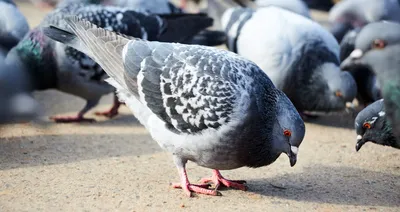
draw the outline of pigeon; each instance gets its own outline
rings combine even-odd
[[[307,114],[316,115],[345,110],[356,96],[357,90],[355,82],[350,73],[342,71],[339,66],[339,45],[333,36],[319,24],[309,19],[284,9],[272,6],[255,10],[245,8],[230,8],[222,16],[223,27],[229,37],[227,45],[230,50],[256,63],[270,78],[276,87],[284,92],[290,99],[298,110],[307,118]]]
[[[345,69],[352,75],[356,82],[357,86],[357,90],[358,92],[356,97],[360,105],[366,106],[382,98],[379,86],[379,82],[376,78],[376,76],[369,66],[365,66],[358,65]],[[362,28],[357,28],[350,31],[345,35],[340,44],[340,55],[341,61],[344,61],[351,53],[355,48],[355,41],[357,36]]]
[[[211,191],[206,184],[196,185],[189,182],[185,167],[188,160],[213,170],[213,176],[202,181],[215,183],[217,188],[221,185],[245,190],[244,181],[232,181],[224,178],[218,170],[230,170],[245,166],[256,168],[273,163],[283,153],[288,155],[291,166],[295,166],[299,147],[304,137],[305,125],[299,114],[284,93],[277,89],[261,69],[252,62],[225,50],[203,46],[143,41],[138,39],[129,39],[103,29],[76,17],[65,18],[68,26],[65,30],[54,26],[44,29],[47,36],[86,53],[102,66],[110,77],[107,81],[117,89],[120,99],[126,103],[136,117],[149,131],[154,140],[164,149],[172,154],[182,182],[173,186],[182,188],[189,197],[192,192],[211,195],[218,195],[217,189]]]
[[[369,23],[385,20],[400,22],[400,2],[397,0],[346,0],[338,3],[330,10],[329,15],[329,21],[331,24],[331,31],[334,35],[336,39],[340,42],[344,35],[350,30],[354,28],[364,26]]]
[[[400,149],[400,141],[396,139],[392,132],[392,127],[387,120],[385,111],[384,106],[384,100],[382,99],[371,104],[367,107],[362,110],[357,116],[355,120],[355,127],[357,135],[356,151],[359,151],[364,144],[368,142],[372,142],[380,145],[389,146]]]
[[[356,40],[355,49],[350,55],[342,64],[343,67],[351,67],[355,65],[365,65],[371,67],[378,79],[384,101],[384,108],[385,116],[392,129],[392,133],[397,141],[400,141],[400,74],[399,70],[400,66],[400,24],[394,22],[383,21],[369,24],[362,29]],[[380,134],[386,134],[384,132]]]
[[[9,65],[5,63],[5,58],[0,56],[0,120],[0,124],[12,123],[19,122],[26,122],[31,120],[35,118],[39,113],[39,106],[32,96],[28,92],[29,82],[27,74],[23,70],[19,69],[14,65]]]
[[[20,64],[21,68],[26,69],[32,76],[33,83],[32,90],[41,90],[53,88],[82,98],[86,100],[86,106],[75,116],[54,116],[50,118],[57,122],[91,122],[95,120],[84,118],[85,113],[98,104],[100,98],[105,95],[114,91],[114,88],[104,81],[106,75],[99,65],[92,60],[86,55],[60,43],[55,42],[45,36],[42,30],[43,26],[59,23],[66,14],[74,14],[85,19],[92,21],[100,26],[134,37],[165,42],[183,42],[190,41],[192,37],[207,27],[212,26],[212,19],[203,14],[169,14],[164,16],[147,14],[111,6],[73,4],[68,7],[60,8],[56,10],[47,17],[40,26],[34,29],[15,47],[9,52],[6,59],[9,64]],[[113,106],[109,111],[96,113],[98,115],[112,117],[118,114],[118,109],[120,104],[115,96]],[[182,25],[187,26],[182,29]]]
[[[20,40],[27,34],[29,30],[29,26],[26,19],[20,11],[12,0],[0,0],[0,52],[5,55],[10,49],[17,45]]]

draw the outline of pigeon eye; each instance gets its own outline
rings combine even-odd
[[[366,123],[363,124],[363,128],[368,129],[372,128],[371,127],[371,124],[366,122]]]
[[[340,91],[336,91],[335,94],[335,96],[339,97],[343,97],[343,95]]]
[[[283,134],[288,137],[292,136],[291,135],[291,131],[289,130],[284,130]]]
[[[381,49],[385,48],[386,44],[387,43],[383,40],[377,39],[376,41],[375,39],[372,45],[372,48],[375,49]]]

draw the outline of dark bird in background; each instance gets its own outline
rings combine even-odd
[[[42,27],[51,24],[58,24],[68,14],[75,14],[82,18],[92,21],[98,25],[114,31],[134,37],[150,40],[154,40],[166,42],[190,42],[195,35],[206,28],[212,25],[212,19],[203,14],[179,14],[153,15],[110,6],[73,4],[68,7],[59,8],[46,17],[39,27],[34,29],[15,47],[10,52],[7,57],[8,64],[17,64],[28,73],[31,75],[32,83],[32,90],[41,90],[53,88],[82,98],[86,100],[86,105],[77,115],[72,117],[56,116],[51,118],[57,122],[71,122],[94,121],[93,119],[88,119],[84,118],[85,113],[98,104],[101,97],[114,91],[114,88],[103,81],[106,75],[100,66],[84,54],[60,43],[55,42],[47,37],[43,34]],[[108,111],[96,114],[112,117],[118,113],[118,108],[120,104],[115,96],[113,107]]]
[[[380,90],[378,81],[375,74],[371,69],[371,67],[360,65],[354,65],[356,66],[349,67],[345,70],[351,73],[356,82],[357,86],[357,99],[360,105],[364,105],[365,107],[370,104],[382,98]],[[340,44],[340,55],[341,61],[344,61],[351,53],[355,48],[355,43],[357,36],[361,30],[361,28],[357,28],[348,32],[342,40]]]
[[[365,26],[366,24],[383,20],[393,21],[400,22],[400,4],[398,0],[347,0],[338,2],[330,11],[329,14],[329,20],[331,24],[331,31],[335,38],[340,42],[345,34],[350,30],[359,27]]]
[[[291,166],[294,166],[297,160],[298,149],[304,137],[305,129],[304,123],[293,105],[283,92],[275,88],[265,73],[252,62],[224,50],[196,45],[188,45],[130,40],[114,33],[97,27],[89,22],[74,17],[65,19],[68,24],[67,30],[54,27],[46,28],[45,33],[50,37],[71,46],[88,55],[101,65],[110,77],[107,81],[117,88],[120,97],[132,111],[135,116],[149,131],[154,140],[164,149],[172,154],[182,182],[173,186],[182,189],[190,197],[192,192],[217,196],[217,190],[220,185],[245,190],[244,181],[232,181],[223,177],[218,170],[230,170],[245,166],[257,168],[271,164],[283,153],[288,155]],[[216,190],[208,190],[208,184],[196,185],[189,182],[185,167],[187,161],[192,161],[203,167],[214,169],[212,177],[202,181],[216,183]]]
[[[12,0],[0,0],[0,54],[6,54],[12,47],[16,46],[21,39],[27,34],[29,30],[29,26],[26,19],[20,11]]]
[[[358,152],[365,143],[370,142],[381,145],[394,147],[395,148],[400,148],[400,143],[395,137],[392,132],[392,127],[387,119],[384,107],[384,99],[375,102],[371,104],[361,111],[357,116],[355,120],[355,126],[357,137],[356,149]]]
[[[357,65],[365,65],[370,67],[375,73],[378,79],[384,101],[379,103],[375,103],[362,111],[356,119],[357,139],[357,151],[366,141],[371,141],[380,144],[391,146],[396,148],[400,148],[400,55],[400,24],[393,22],[381,21],[383,22],[371,23],[363,28],[357,37],[354,51],[350,55],[342,64],[343,67],[351,67]]]

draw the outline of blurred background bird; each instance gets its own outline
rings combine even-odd
[[[51,24],[58,24],[67,14],[74,14],[92,21],[100,26],[131,36],[151,40],[155,40],[167,42],[174,42],[191,43],[194,36],[203,30],[212,25],[212,19],[203,14],[176,14],[154,15],[144,12],[138,12],[117,7],[110,6],[79,4],[71,4],[66,7],[60,7],[51,13],[42,21],[41,25],[32,30],[20,43],[9,52],[6,59],[9,64],[19,64],[25,71],[31,75],[32,85],[32,90],[42,90],[52,88],[81,97],[87,101],[85,107],[75,116],[58,116],[50,117],[57,122],[82,122],[95,121],[91,119],[84,118],[85,113],[95,106],[103,95],[113,92],[114,89],[102,80],[107,76],[100,67],[87,56],[73,49],[49,39],[42,33],[42,27]],[[113,106],[109,111],[96,113],[103,116],[112,117],[118,114],[119,103],[116,97]]]
[[[358,116],[355,122],[357,134],[357,144],[356,149],[359,150],[365,143],[370,141],[374,143],[400,148],[400,56],[400,24],[395,22],[381,21],[366,25],[360,32],[355,41],[355,48],[351,54],[343,61],[342,66],[351,68],[353,66],[364,65],[372,68],[376,75],[378,80],[384,101],[380,100],[365,108]]]
[[[0,54],[6,54],[10,49],[18,44],[18,43],[25,35],[29,30],[29,26],[26,19],[20,11],[12,0],[0,0]]]
[[[335,38],[340,42],[346,33],[350,30],[355,28],[364,26],[369,23],[376,22],[382,20],[386,20],[398,22],[400,21],[400,4],[398,0],[346,0],[338,2],[330,11],[329,14],[329,19],[331,26],[331,31]]]

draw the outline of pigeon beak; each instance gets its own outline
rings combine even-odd
[[[341,66],[340,66],[342,70],[346,70],[350,69],[355,66],[359,64],[361,59],[363,55],[363,51],[359,49],[355,49],[349,56],[349,57],[344,60],[341,64]]]
[[[298,147],[292,146],[291,145],[291,149],[289,154],[290,166],[292,167],[296,164],[297,160]]]
[[[362,136],[361,135],[357,135],[357,139],[356,148],[355,146],[357,153],[361,148],[366,142],[367,141],[364,141]]]

